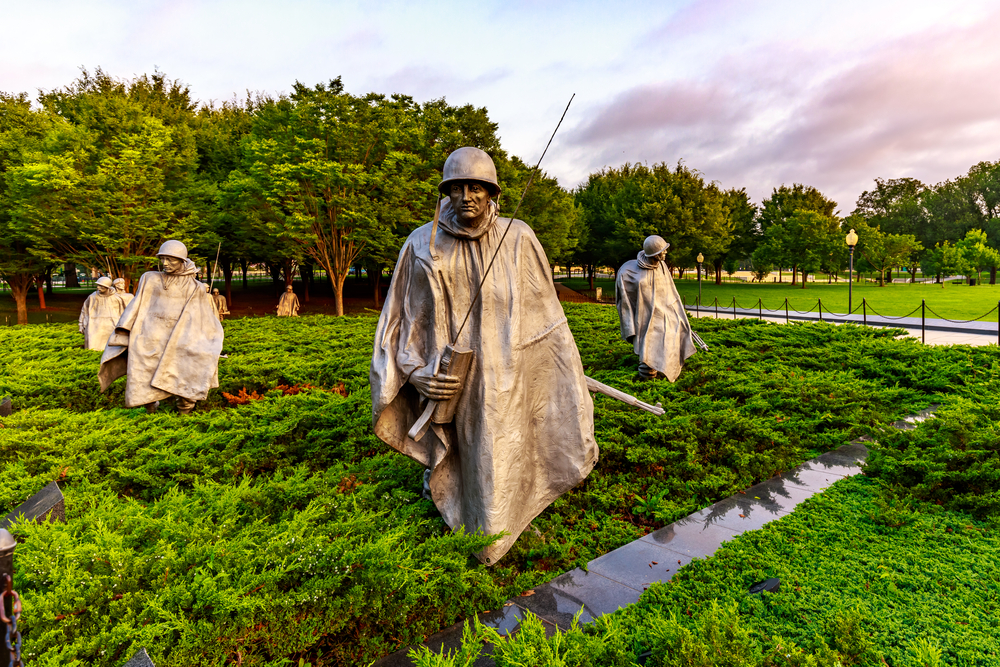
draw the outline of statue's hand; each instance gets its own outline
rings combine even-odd
[[[123,330],[117,330],[111,336],[107,342],[107,344],[112,346],[129,347],[129,333]]]
[[[461,389],[461,380],[456,376],[441,374],[428,378],[413,374],[410,378],[410,383],[414,385],[420,394],[429,399],[437,401],[448,400],[457,394]]]

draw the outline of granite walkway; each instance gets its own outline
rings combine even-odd
[[[841,479],[858,473],[869,451],[862,441],[858,440],[806,462],[790,471],[755,485],[589,562],[586,571],[577,568],[535,588],[533,594],[510,599],[499,609],[477,615],[483,625],[492,627],[505,636],[515,633],[526,612],[533,612],[552,631],[569,629],[575,614],[581,610],[580,623],[586,623],[636,602],[644,590],[653,583],[669,581],[676,572],[694,559],[710,557],[721,544],[789,514],[798,504]],[[461,645],[463,621],[427,638],[423,645],[437,652],[456,649]],[[413,665],[405,649],[374,662],[374,667],[408,667]],[[932,416],[935,405],[895,423],[896,428],[913,428],[912,424]],[[485,655],[475,662],[476,667],[492,667],[494,661]]]

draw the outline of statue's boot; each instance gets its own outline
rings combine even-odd
[[[644,380],[649,380],[658,378],[661,375],[656,370],[643,362],[639,362],[638,371],[639,377]]]
[[[156,413],[159,405],[159,401],[155,401],[150,403],[145,404],[145,409],[148,414],[152,414]]]
[[[183,415],[187,415],[191,413],[196,405],[196,401],[177,396],[175,400],[175,404],[178,412]]]

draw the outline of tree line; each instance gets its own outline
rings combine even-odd
[[[231,304],[234,274],[265,264],[276,281],[290,284],[297,271],[307,289],[316,268],[328,275],[338,314],[343,312],[343,285],[353,267],[365,267],[377,301],[383,272],[391,270],[406,235],[431,218],[443,161],[452,150],[467,145],[479,147],[494,157],[502,190],[501,214],[510,215],[530,175],[530,167],[505,151],[485,108],[450,105],[443,99],[420,103],[405,95],[350,94],[339,77],[310,87],[296,81],[288,95],[255,94],[222,104],[197,104],[186,85],[157,71],[128,80],[115,78],[98,68],[61,89],[41,93],[34,102],[25,94],[0,93],[0,277],[10,285],[21,323],[27,321],[27,295],[64,266],[71,285],[77,264],[131,282],[156,263],[155,251],[167,237],[184,241],[200,266],[217,266]],[[791,269],[793,284],[816,272],[840,273],[848,264],[844,234],[851,227],[859,234],[856,268],[885,277],[897,265],[932,276],[988,270],[993,284],[1000,259],[1000,163],[979,163],[964,176],[930,187],[913,179],[875,180],[875,187],[861,195],[851,216],[838,217],[837,204],[811,186],[779,186],[758,206],[742,188],[724,189],[681,162],[607,167],[570,192],[544,173],[535,178],[518,214],[533,227],[552,264],[584,265],[592,280],[598,267],[617,267],[634,256],[647,234],[660,234],[672,244],[667,262],[678,271],[694,267],[699,252],[719,283],[723,273],[750,266],[761,278],[774,269]]]

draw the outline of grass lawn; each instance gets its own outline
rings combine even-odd
[[[929,317],[969,320],[985,316],[984,321],[995,322],[997,317],[995,310],[1000,300],[1000,285],[982,285],[970,286],[958,283],[947,283],[945,287],[933,284],[888,284],[882,287],[870,283],[860,284],[853,285],[853,306],[860,314],[864,298],[870,313],[891,316],[904,316],[916,310],[914,316],[920,317],[921,299],[926,300]],[[720,307],[731,307],[735,297],[738,307],[756,308],[759,298],[764,309],[783,310],[786,297],[790,310],[815,311],[819,299],[824,312],[846,313],[848,304],[848,286],[845,282],[830,284],[824,282],[810,283],[806,289],[786,283],[724,283],[718,286],[709,281],[702,281],[702,304],[712,306],[717,299]],[[693,303],[699,294],[697,280],[682,280],[674,282],[686,303]],[[575,278],[561,281],[571,289],[584,290],[590,286],[585,279]],[[614,293],[614,280],[599,280],[594,282],[608,294]]]

